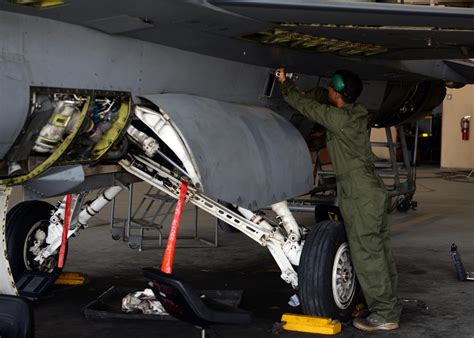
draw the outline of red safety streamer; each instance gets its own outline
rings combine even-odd
[[[162,263],[161,271],[168,274],[172,274],[172,268],[177,237],[181,217],[185,200],[188,184],[188,183],[182,180],[180,188],[180,192],[178,202],[175,209],[174,216],[172,222],[170,231],[167,242],[167,246],[165,252]]]
[[[70,223],[70,213],[71,209],[72,195],[68,194],[66,197],[65,213],[64,215],[63,228],[62,239],[59,253],[58,264],[58,268],[63,268],[67,245],[69,227]]]

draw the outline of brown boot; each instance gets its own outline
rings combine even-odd
[[[366,318],[358,318],[354,319],[353,324],[354,327],[361,330],[370,332],[379,331],[383,331],[394,330],[399,328],[399,323],[397,322],[382,322],[368,317]]]

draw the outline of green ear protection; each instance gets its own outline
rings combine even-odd
[[[335,73],[331,78],[331,85],[334,90],[339,93],[343,93],[343,92],[345,88],[345,84],[342,75]]]

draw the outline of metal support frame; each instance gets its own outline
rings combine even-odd
[[[395,151],[396,145],[393,141],[393,139],[391,133],[391,128],[385,128],[385,130],[387,141],[387,146],[389,151],[390,159],[391,170],[392,170],[394,182],[394,190],[399,190],[400,188],[400,173],[397,161],[396,160],[396,155]]]
[[[116,221],[115,214],[115,199],[112,205],[112,209],[110,222],[112,237],[117,240],[121,237],[123,241],[128,241],[129,247],[140,251],[144,250],[145,240],[156,240],[159,247],[163,247],[168,238],[163,235],[163,229],[167,220],[172,213],[176,204],[176,199],[165,194],[158,194],[152,185],[143,196],[137,207],[133,208],[133,197],[134,199],[133,184],[127,186],[128,196],[127,218],[119,221],[124,226],[115,226]],[[181,248],[195,248],[218,247],[218,228],[215,224],[213,240],[200,237],[199,232],[199,208],[195,207],[193,234],[190,236],[181,236],[176,247]],[[145,236],[145,230],[153,230],[157,232],[155,236]],[[200,245],[201,242],[206,245]]]
[[[413,166],[411,163],[409,158],[407,142],[406,141],[405,129],[403,125],[401,125],[398,129],[398,130],[400,134],[400,139],[402,152],[403,162],[405,167],[407,171],[407,178],[408,186],[413,188],[413,194],[416,188],[416,173],[415,162],[413,162]],[[414,154],[416,151],[416,149],[414,149]],[[418,122],[417,120],[417,124],[418,126]]]
[[[186,200],[192,203],[199,208],[224,221],[237,229],[258,243],[263,246],[267,246],[279,267],[282,273],[280,277],[295,288],[298,284],[297,274],[284,251],[285,244],[279,238],[281,234],[280,230],[276,227],[271,230],[261,224],[256,223],[251,220],[247,219],[200,193],[194,187],[189,187],[187,193]],[[180,179],[178,175],[148,158],[143,156],[129,155],[128,159],[121,160],[120,163],[124,169],[133,174],[174,198],[178,198],[179,192]]]
[[[387,142],[373,142],[372,146],[387,147],[389,150],[389,164],[390,170],[388,170],[381,165],[375,165],[381,178],[386,178],[393,179],[393,185],[386,184],[386,188],[390,199],[397,198],[394,203],[390,202],[391,207],[390,211],[399,206],[404,202],[408,201],[407,207],[409,206],[412,197],[416,190],[416,173],[414,167],[410,162],[407,145],[404,125],[399,125],[397,129],[399,136],[400,143],[395,143],[392,138],[390,127],[385,128],[387,140]],[[397,162],[397,158],[395,150],[399,147],[401,149],[402,157],[402,162]],[[406,179],[402,182],[401,178],[405,178]]]
[[[128,199],[127,218],[123,219],[117,218],[115,217],[116,205],[116,197],[114,197],[112,201],[110,219],[109,224],[112,237],[115,240],[119,240],[121,237],[123,241],[128,240],[128,230],[130,223],[133,198],[133,181],[126,182],[119,181],[114,182],[123,189],[121,190],[126,190],[128,193]],[[124,225],[122,226],[115,227],[116,223],[121,223]]]
[[[160,198],[153,193],[154,186],[150,186],[148,190],[144,195],[138,206],[135,209],[132,215],[132,221],[133,227],[138,227],[140,235],[131,237],[136,237],[138,241],[139,251],[143,251],[144,237],[144,233],[145,229],[151,230],[152,229],[157,230],[159,246],[163,246],[163,238],[161,230],[168,217],[172,212],[176,204],[176,200],[172,198]],[[160,202],[154,213],[150,215],[149,213],[156,201]],[[167,202],[170,202],[167,209],[159,221],[157,219],[164,209]],[[132,246],[131,239],[129,236],[129,246]],[[146,219],[151,217],[150,222]],[[147,207],[144,203],[148,203]],[[156,239],[155,237],[150,239]],[[196,222],[197,224],[197,217]]]
[[[389,161],[386,163],[376,162],[376,168],[380,177],[384,179],[393,179],[393,184],[385,184],[389,198],[398,197],[397,204],[407,198],[411,198],[416,190],[416,168],[415,170],[417,139],[415,141],[412,163],[410,160],[405,132],[404,125],[400,125],[397,129],[399,133],[400,143],[394,142],[391,134],[390,127],[385,128],[387,142],[370,142],[373,147],[386,147],[389,151]],[[334,193],[336,188],[335,184],[325,184],[324,182],[330,178],[334,178],[336,173],[332,170],[322,170],[320,163],[316,163],[315,188],[310,193],[311,199],[295,199],[288,201],[290,210],[298,212],[314,212],[315,208],[318,204],[331,205],[337,205],[337,200],[334,196],[322,195],[332,191]],[[397,162],[396,150],[399,146],[402,152],[403,162]],[[407,178],[403,182],[402,178]],[[417,131],[418,129],[418,121],[417,123]]]

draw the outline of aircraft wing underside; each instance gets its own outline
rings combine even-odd
[[[441,61],[445,59],[468,59],[474,57],[474,8],[462,8],[362,2],[330,2],[274,0],[270,1],[228,1],[224,0],[206,1],[135,1],[132,6],[126,0],[92,2],[76,0],[66,0],[64,5],[44,8],[37,8],[4,2],[0,3],[0,9],[47,18],[84,26],[111,34],[124,36],[226,59],[268,67],[284,66],[295,71],[308,74],[327,75],[336,69],[349,67],[366,79],[439,78],[462,83],[469,83],[473,80],[459,73],[459,67],[451,67]],[[403,60],[418,60],[415,65]],[[38,3],[42,0],[31,1]]]

